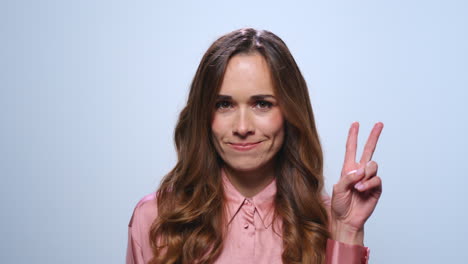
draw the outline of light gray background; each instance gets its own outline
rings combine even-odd
[[[191,80],[203,53],[217,37],[238,28],[248,26],[269,30],[277,34],[288,44],[308,83],[324,152],[328,191],[338,178],[344,155],[344,146],[349,125],[354,121],[361,121],[360,150],[374,122],[381,121],[386,124],[373,159],[379,163],[379,175],[383,178],[384,192],[378,207],[366,226],[366,245],[371,248],[371,263],[463,263],[468,258],[467,199],[466,194],[468,144],[466,138],[467,125],[468,43],[467,30],[468,6],[466,1],[290,1],[186,1],[22,1],[0,1],[0,158],[1,192],[0,263],[123,263],[127,240],[127,225],[134,206],[141,197],[155,190],[162,176],[172,168],[175,158],[172,135],[178,113],[183,107]]]

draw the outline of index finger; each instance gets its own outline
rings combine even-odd
[[[353,169],[356,163],[356,157],[357,143],[358,137],[359,123],[357,122],[353,122],[349,130],[348,136],[346,144],[345,158],[344,161],[344,171],[346,171],[349,169]]]
[[[377,143],[378,140],[384,125],[383,124],[382,122],[377,122],[374,126],[371,132],[364,148],[362,156],[360,162],[361,165],[365,164],[371,160],[376,147]]]

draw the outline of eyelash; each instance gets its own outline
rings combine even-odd
[[[273,103],[263,100],[259,100],[255,102],[255,105],[257,105],[261,103],[267,106],[266,107],[262,107],[258,109],[264,110],[262,109],[270,109],[273,105]],[[229,104],[229,107],[232,106],[232,103],[228,101],[220,101],[216,103],[216,109],[227,109],[221,107],[222,104],[227,103]]]
[[[258,100],[260,101],[256,101],[256,105],[258,105],[260,103],[264,104],[265,106],[266,104],[266,108],[265,107],[259,108],[261,109],[270,109],[273,105],[273,103],[266,101],[262,100]]]

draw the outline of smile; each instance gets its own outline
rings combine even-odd
[[[241,143],[237,144],[233,143],[228,143],[229,147],[230,146],[234,149],[241,151],[245,151],[250,150],[254,148],[259,145],[262,141],[254,143]]]

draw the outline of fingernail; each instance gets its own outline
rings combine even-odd
[[[360,191],[364,189],[364,184],[360,182],[358,182],[354,187],[359,190],[360,190]]]
[[[351,171],[350,171],[346,174],[349,175],[355,173],[357,170],[353,170]]]

